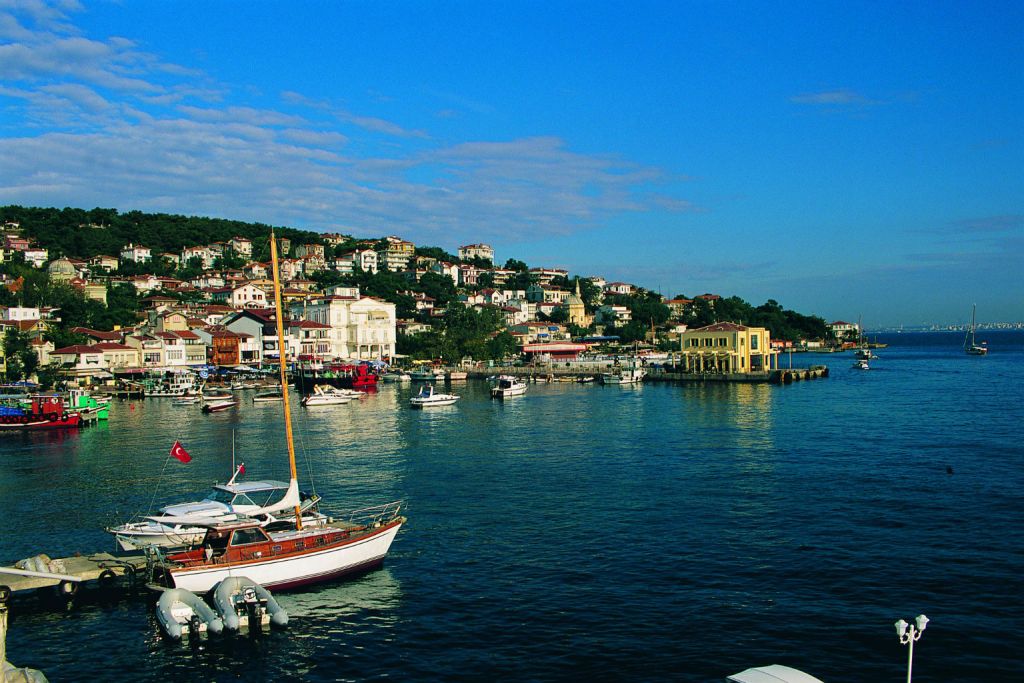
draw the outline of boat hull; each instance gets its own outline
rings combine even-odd
[[[175,587],[199,593],[207,591],[224,579],[235,576],[245,576],[268,589],[286,590],[337,579],[345,575],[362,572],[381,564],[403,522],[397,521],[376,530],[373,534],[354,539],[342,545],[304,552],[298,555],[263,558],[221,565],[209,565],[198,567],[171,568],[169,572]]]

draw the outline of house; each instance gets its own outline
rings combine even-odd
[[[457,287],[460,281],[460,269],[459,265],[441,261],[437,261],[431,268],[431,272],[449,277]]]
[[[151,249],[140,245],[130,243],[122,248],[120,255],[121,260],[128,261],[132,261],[136,263],[143,263],[152,259],[152,253]]]
[[[860,336],[860,326],[856,323],[850,323],[839,320],[827,324],[828,328],[836,339],[850,338],[848,337],[856,338]]]
[[[288,332],[290,337],[298,343],[298,360],[326,360],[331,358],[330,326],[325,324],[307,320],[291,320],[288,326]]]
[[[297,258],[303,259],[312,256],[318,258],[322,262],[325,257],[324,245],[318,244],[302,244],[295,247],[294,256]]]
[[[249,283],[238,286],[213,289],[209,292],[211,301],[215,303],[221,303],[235,309],[248,308],[265,308],[270,301],[267,292]]]
[[[664,303],[669,309],[671,318],[679,320],[683,318],[693,303],[693,299],[678,298],[666,300]]]
[[[333,247],[336,247],[346,242],[349,238],[343,235],[336,233],[325,233],[321,236],[327,244]]]
[[[731,374],[745,374],[753,372],[767,372],[777,368],[778,352],[772,346],[769,331],[764,328],[747,326],[729,322],[722,322],[692,330],[688,330],[681,335],[681,362],[685,373]]]
[[[281,259],[279,262],[279,268],[280,278],[286,281],[298,278],[304,274],[304,261],[297,259]]]
[[[543,286],[549,285],[555,278],[568,278],[568,271],[563,269],[545,268],[532,268],[528,270],[534,280]]]
[[[330,328],[330,353],[332,357],[370,360],[393,356],[395,352],[396,336],[396,324],[395,305],[372,297],[360,297],[356,288],[353,296],[327,295],[300,303],[292,303],[290,310],[292,318],[298,320],[307,320],[323,324]]]
[[[240,347],[243,338],[252,339],[249,335],[228,330],[221,326],[215,325],[193,331],[203,342],[207,350],[207,363],[218,366],[235,366],[240,364]]]
[[[138,351],[139,367],[150,368],[166,367],[165,346],[163,339],[147,334],[130,334],[125,337],[124,344]],[[182,359],[185,354],[182,348]]]
[[[223,318],[222,327],[227,330],[245,335],[253,341],[252,346],[245,349],[239,349],[241,363],[261,363],[264,359],[266,353],[268,357],[279,358],[279,347],[275,309],[263,307],[234,312]]]
[[[484,271],[476,266],[467,264],[458,264],[458,277],[457,284],[460,286],[475,286],[478,280],[478,276]]]
[[[252,241],[244,237],[235,236],[231,238],[228,244],[233,252],[240,257],[247,258],[251,258],[253,251],[253,246]]]
[[[182,248],[179,258],[179,262],[182,267],[187,267],[193,259],[198,259],[200,267],[204,270],[210,269],[213,265],[217,255],[207,246],[189,246]]]
[[[138,350],[127,345],[113,342],[102,342],[91,345],[76,345],[50,351],[50,360],[60,365],[62,375],[73,377],[102,377],[111,372],[120,369],[139,367],[139,355]]]
[[[357,269],[363,272],[370,272],[376,274],[379,270],[378,253],[371,249],[359,249],[344,253],[336,257],[333,263],[334,269],[345,274],[353,274]]]
[[[100,269],[112,272],[117,270],[119,266],[119,260],[113,256],[103,255],[97,255],[88,259],[88,265],[94,269]]]
[[[8,307],[3,310],[3,320],[19,321],[28,320],[37,321],[41,319],[41,310],[37,307],[13,307]]]
[[[458,256],[460,260],[482,259],[493,265],[494,253],[493,249],[488,245],[482,244],[472,244],[458,247]]]
[[[88,281],[77,277],[68,282],[72,287],[81,292],[88,299],[97,301],[106,305],[107,303],[107,286],[102,283]]]
[[[242,270],[243,274],[251,280],[267,278],[271,274],[271,270],[269,264],[258,262],[250,262],[244,266]]]
[[[631,322],[632,318],[630,308],[619,305],[603,305],[596,310],[595,317],[595,323],[600,324],[614,324],[618,326]]]
[[[495,286],[503,286],[512,278],[516,275],[516,271],[505,269],[494,268],[486,271],[485,272],[491,275]]]
[[[623,282],[612,282],[606,284],[603,289],[604,293],[608,294],[627,295],[632,295],[636,288],[631,284]]]
[[[526,322],[508,328],[509,333],[518,339],[521,344],[540,343],[554,341],[569,340],[570,336],[564,326],[549,322]]]
[[[380,258],[379,262],[390,272],[397,272],[407,269],[410,259],[415,255],[415,247],[414,243],[406,241],[398,237],[390,236],[386,238],[386,245],[384,249],[380,254]]]
[[[136,288],[137,292],[141,293],[159,290],[161,287],[160,279],[155,276],[151,275],[138,275],[129,279],[129,283]]]
[[[88,344],[107,343],[113,342],[120,343],[123,337],[123,332],[119,331],[104,331],[96,330],[84,327],[74,327],[69,331],[88,338]]]
[[[26,263],[36,268],[40,268],[48,261],[48,252],[46,249],[38,248],[29,248],[22,251],[23,256]]]
[[[420,322],[413,320],[401,319],[396,321],[397,332],[406,335],[413,335],[429,332],[433,329],[430,324]]]

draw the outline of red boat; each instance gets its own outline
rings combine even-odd
[[[60,396],[38,396],[32,398],[29,410],[22,414],[8,414],[0,415],[0,431],[36,429],[54,429],[77,428],[80,422],[80,415],[76,412],[66,412],[63,400]]]
[[[315,385],[319,384],[364,391],[373,391],[376,387],[378,379],[371,366],[363,364],[324,363],[326,364],[305,364],[299,366],[296,378],[296,384],[302,393],[307,394],[312,392]]]

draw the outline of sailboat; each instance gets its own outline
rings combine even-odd
[[[980,345],[977,344],[975,338],[975,328],[976,304],[973,305],[972,312],[972,318],[970,326],[965,337],[964,346],[964,351],[969,355],[986,355],[988,351],[985,341]]]
[[[286,438],[291,479],[285,497],[295,508],[295,528],[282,531],[270,531],[260,526],[260,520],[241,517],[234,520],[191,520],[192,525],[204,527],[207,531],[200,545],[187,551],[163,555],[159,550],[154,550],[150,563],[151,577],[154,584],[171,588],[181,588],[197,593],[206,592],[225,578],[243,576],[269,589],[288,589],[335,579],[345,575],[363,572],[381,564],[405,519],[400,513],[402,505],[399,501],[351,512],[344,520],[336,520],[322,526],[304,527],[301,513],[283,343],[279,343],[279,365]],[[273,272],[278,341],[285,340],[276,241],[272,232],[270,241]]]

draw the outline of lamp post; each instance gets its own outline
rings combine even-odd
[[[914,624],[908,624],[905,620],[901,619],[894,624],[897,631],[901,644],[909,645],[907,671],[907,683],[911,683],[913,656],[913,650],[914,642],[920,639],[921,635],[925,629],[929,620],[925,615],[921,614],[915,618],[916,628]]]

